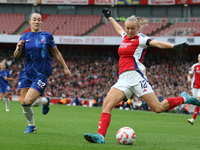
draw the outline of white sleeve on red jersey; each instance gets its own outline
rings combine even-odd
[[[188,73],[193,75],[194,73],[194,68],[196,65],[197,64],[193,64],[189,71],[190,72]]]
[[[126,32],[122,32],[121,37],[122,35],[122,40],[126,34],[127,36]]]
[[[147,47],[146,43],[148,39],[151,39],[149,37],[142,33],[139,33],[138,35],[140,39],[139,42],[140,40],[140,45],[144,47]]]

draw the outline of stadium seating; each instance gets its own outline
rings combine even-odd
[[[161,31],[161,32],[156,34],[155,36],[187,36],[200,32],[200,22],[178,22],[172,25],[169,28],[165,28],[167,29]]]
[[[88,36],[119,36],[118,34],[115,30],[111,22],[108,22],[102,26],[97,30]],[[162,29],[162,28],[166,27],[167,23],[163,22],[157,22],[155,23],[148,23],[148,26],[146,26],[139,32],[141,32],[146,35],[148,35],[148,36],[153,34],[157,32],[157,31]],[[124,29],[124,22],[119,22],[119,23]]]
[[[75,15],[77,16],[71,15],[49,15],[44,20],[42,26],[42,30],[52,33],[54,35],[69,35],[80,36],[85,34],[100,23],[101,19],[101,16],[99,15]]]
[[[43,21],[42,26],[42,30],[48,32],[52,33],[54,35],[58,35],[81,36],[86,35],[89,36],[119,36],[110,21],[102,25],[101,22],[101,15],[77,15],[51,14],[42,14]],[[187,22],[182,22],[184,18],[179,22],[173,23],[170,27],[168,23],[169,19],[167,18],[145,18],[149,21],[148,25],[139,31],[148,36],[191,36],[195,35],[200,32],[200,21],[198,17],[193,17],[187,18]],[[0,13],[0,22],[1,20],[0,29],[0,34],[13,34],[22,26],[25,21],[25,14],[15,13]],[[118,22],[123,28],[124,28],[124,22]],[[28,27],[24,32],[30,31],[30,27]]]
[[[107,23],[101,26],[100,28],[96,30],[91,34],[88,36],[119,36],[115,30],[113,26],[110,22],[107,22]],[[123,22],[119,22],[119,23],[124,29],[124,23]]]
[[[25,21],[25,14],[15,13],[0,13],[0,34],[13,34]]]

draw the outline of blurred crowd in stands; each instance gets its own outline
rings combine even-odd
[[[63,70],[55,58],[52,58],[52,74],[49,78],[47,87],[45,91],[44,95],[48,95],[52,97],[64,97],[61,95],[66,95],[67,98],[90,99],[95,99],[93,106],[97,106],[101,107],[106,94],[112,85],[117,81],[118,77],[118,60],[112,57],[108,57],[103,59],[75,58],[67,58],[66,62],[70,69],[72,74],[72,78],[68,80],[65,77]],[[146,67],[147,77],[156,95],[161,102],[164,98],[171,97],[176,97],[180,95],[184,91],[191,94],[190,89],[190,84],[187,83],[187,77],[189,68],[193,62],[178,60],[162,60],[158,62],[156,61],[150,61],[146,60],[144,63]],[[11,83],[11,95],[20,95],[19,91],[17,87],[18,76],[20,71],[23,67],[23,59],[19,60],[15,60],[11,57],[6,57],[7,64],[7,68],[11,73],[14,80]],[[138,104],[143,104],[142,99],[135,96],[132,97],[132,102],[136,102],[138,107]],[[6,58],[1,58],[2,60]]]

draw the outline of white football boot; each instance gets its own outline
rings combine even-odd
[[[189,121],[188,122],[192,125],[193,125],[195,120],[192,118],[187,120]]]

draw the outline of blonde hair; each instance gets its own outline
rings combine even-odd
[[[0,63],[0,65],[4,64],[6,67],[6,63],[7,62],[3,61]]]
[[[143,29],[144,26],[148,26],[147,20],[145,18],[137,17],[134,15],[133,15],[129,17],[125,20],[125,24],[127,21],[135,21],[139,27],[139,30]]]

